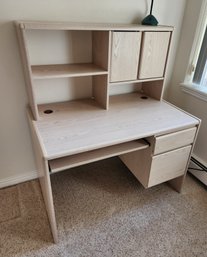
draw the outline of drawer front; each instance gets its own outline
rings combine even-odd
[[[193,143],[195,136],[195,135],[197,128],[195,127],[192,128],[180,131],[173,133],[168,134],[163,136],[156,137],[155,139],[155,143],[154,154],[158,154],[169,151],[175,149],[185,146],[189,145],[189,144]]]
[[[180,176],[184,174],[188,160],[191,149],[191,146],[187,146],[182,148],[162,154],[155,156],[152,158],[152,162],[149,179],[148,187],[153,186],[158,184],[172,179]]]

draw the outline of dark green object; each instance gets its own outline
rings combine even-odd
[[[142,25],[149,25],[156,26],[158,25],[158,21],[157,20],[152,14],[152,12],[154,0],[152,0],[151,3],[150,14],[143,19],[142,21]]]

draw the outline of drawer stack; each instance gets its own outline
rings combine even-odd
[[[181,176],[185,174],[187,164],[189,159],[197,128],[197,127],[191,128],[164,135],[147,138],[147,141],[151,144],[150,148],[143,151],[137,152],[130,156],[129,154],[120,156],[121,160],[124,162],[145,188],[147,188],[164,182],[175,178]]]

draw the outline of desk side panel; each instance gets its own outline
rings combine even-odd
[[[146,149],[137,151],[130,153],[123,154],[118,157],[122,160],[122,161],[128,168],[138,180],[145,188],[148,188],[148,184],[150,173],[151,166],[152,162],[152,157],[151,155],[152,151],[151,147],[149,147]]]
[[[26,83],[26,87],[30,105],[31,108],[35,119],[38,120],[39,118],[39,117],[36,100],[35,96],[35,92],[33,84],[31,67],[30,64],[29,55],[27,47],[26,33],[24,29],[18,24],[16,24],[16,30],[19,43],[19,47],[21,55],[24,71],[25,79]]]
[[[197,137],[201,123],[200,119],[199,122],[198,126],[197,124],[197,129],[193,144],[192,143],[192,147],[189,155],[188,161],[187,161],[185,170],[184,175],[177,178],[173,179],[172,180],[168,182],[170,186],[178,192],[181,193],[184,182],[187,172],[190,160]]]
[[[43,154],[43,150],[41,146],[39,138],[30,114],[30,112],[28,116],[32,136],[35,155],[37,169],[38,171],[39,179],[45,204],[50,224],[53,237],[55,243],[59,242],[58,241],[58,237],[56,221],[55,213],[54,208],[52,191],[51,184],[48,167],[48,161],[44,159]]]

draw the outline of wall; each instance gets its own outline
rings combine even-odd
[[[202,2],[202,0],[196,0],[198,1],[191,0],[187,0],[186,10],[184,16],[183,25],[181,33],[181,37],[179,46],[176,57],[173,75],[168,97],[168,100],[187,111],[198,117],[202,119],[202,123],[197,140],[194,150],[194,154],[202,163],[207,165],[207,139],[206,135],[207,127],[207,102],[190,95],[182,91],[179,84],[184,81],[185,76],[188,64],[195,33],[198,19]]]
[[[1,81],[0,85],[1,89],[0,100],[1,127],[0,136],[0,187],[13,184],[36,177],[35,166],[33,155],[32,147],[25,109],[28,101],[26,93],[22,67],[15,30],[12,21],[15,20],[40,20],[63,21],[110,22],[123,23],[139,23],[148,13],[150,1],[144,0],[141,1],[133,0],[124,1],[112,0],[99,1],[95,0],[80,0],[72,1],[64,0],[60,1],[56,0],[29,0],[20,0],[16,1],[10,0],[1,0],[0,17],[0,75]],[[169,65],[168,64],[166,84],[168,86],[170,80],[173,67],[174,59],[180,31],[185,4],[185,0],[159,0],[155,1],[153,13],[162,25],[172,25],[176,27],[173,39]]]

